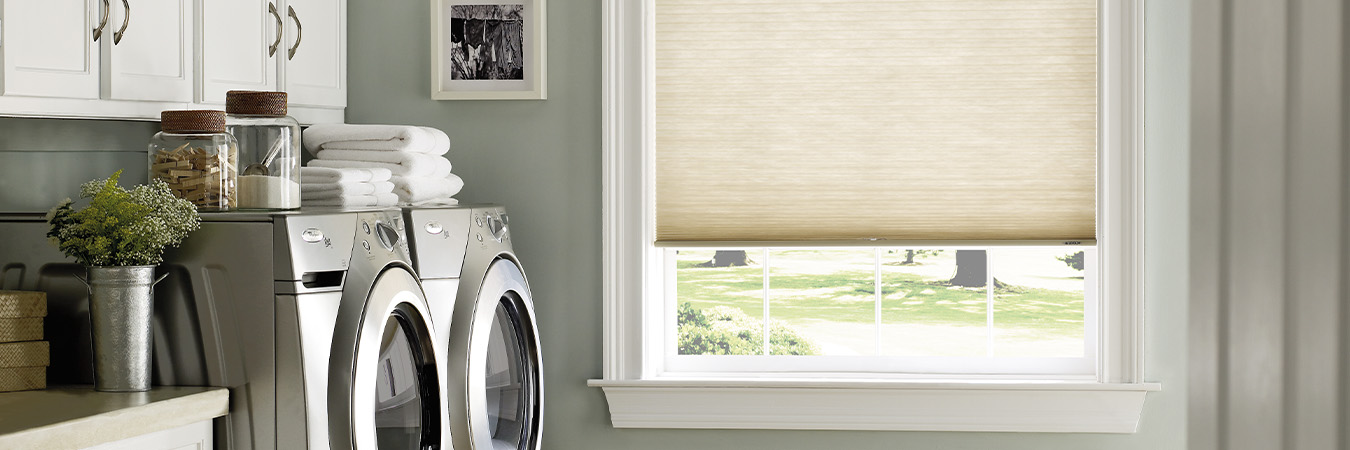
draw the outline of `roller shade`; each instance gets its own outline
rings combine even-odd
[[[1097,109],[1097,0],[900,0],[867,2],[839,0],[656,0],[655,109],[656,240],[665,244],[693,241],[723,242],[892,240],[1089,241],[1095,238]]]

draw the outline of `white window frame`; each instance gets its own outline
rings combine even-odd
[[[1136,430],[1147,392],[1161,390],[1160,384],[1143,382],[1141,366],[1142,270],[1142,0],[1099,0],[1098,250],[1101,262],[1098,367],[1096,380],[995,379],[943,376],[928,378],[807,378],[728,376],[672,376],[661,371],[665,353],[661,349],[666,306],[660,284],[648,279],[645,267],[661,267],[663,251],[653,247],[654,101],[654,0],[605,0],[603,4],[603,232],[604,375],[588,384],[604,389],[615,428],[713,428],[1131,433]]]

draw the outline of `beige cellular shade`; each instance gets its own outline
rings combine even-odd
[[[804,0],[656,0],[656,238],[665,244],[687,241],[837,241],[875,238],[895,240],[1092,240],[1095,236],[1097,101],[1097,0],[890,0],[886,1]]]

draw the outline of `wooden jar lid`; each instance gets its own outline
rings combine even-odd
[[[161,131],[172,133],[225,133],[225,112],[217,110],[169,110],[161,112]]]
[[[287,114],[288,95],[284,92],[270,91],[247,91],[233,90],[226,93],[226,113],[231,114],[276,116],[283,116]]]

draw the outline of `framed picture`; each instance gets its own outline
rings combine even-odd
[[[541,100],[546,98],[546,0],[432,0],[432,59],[431,70],[432,98],[439,100],[483,100],[498,99]]]

